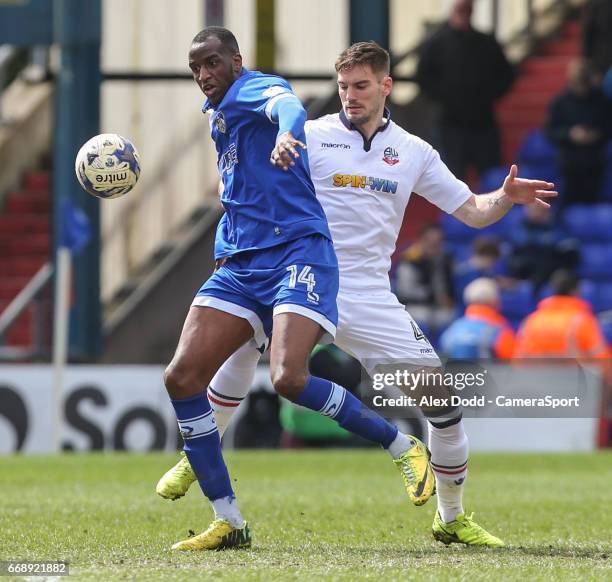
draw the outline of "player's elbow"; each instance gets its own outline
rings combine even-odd
[[[456,210],[453,214],[455,218],[470,227],[478,229],[481,229],[489,225],[486,214],[480,206],[479,201],[476,195],[472,194],[470,198]]]
[[[466,214],[466,218],[465,223],[469,226],[476,229],[481,229],[485,228],[495,222],[497,220],[493,217],[491,217],[487,211],[477,207],[471,211]]]
[[[475,218],[471,220],[471,221],[468,225],[476,229],[483,229],[490,225],[495,221],[488,220],[483,217],[475,217]]]
[[[468,226],[472,228],[478,229],[482,229],[489,225],[490,223],[481,213],[477,212],[464,211],[460,212],[458,210],[454,215],[457,219]]]

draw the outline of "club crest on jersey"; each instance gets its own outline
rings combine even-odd
[[[391,147],[387,147],[384,151],[383,160],[386,164],[390,165],[394,165],[399,163],[399,154],[395,149]]]
[[[218,112],[215,118],[214,122],[216,129],[219,133],[226,133],[227,128],[223,113],[222,112]]]

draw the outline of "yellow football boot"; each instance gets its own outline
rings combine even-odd
[[[245,522],[242,528],[234,528],[228,521],[221,519],[216,519],[211,524],[206,531],[200,534],[178,542],[171,546],[173,550],[185,551],[214,550],[218,551],[233,548],[247,548],[251,546],[251,537],[249,528],[247,523]]]

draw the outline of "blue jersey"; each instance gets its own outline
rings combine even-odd
[[[272,119],[272,106],[282,95],[291,94],[291,86],[283,78],[243,69],[241,76],[233,83],[220,103],[213,107],[207,100],[202,110],[210,112],[211,135],[215,142],[218,155],[218,169],[223,181],[224,191],[220,198],[226,213],[218,227],[215,248],[215,259],[243,252],[273,247],[308,235],[319,234],[332,240],[323,209],[317,199],[309,171],[306,151],[300,149],[300,156],[286,172],[272,165],[269,160],[278,132],[278,125]],[[293,136],[305,143],[305,134]]]

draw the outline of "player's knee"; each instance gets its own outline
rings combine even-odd
[[[171,397],[176,399],[187,398],[193,395],[202,389],[196,378],[196,372],[189,367],[179,362],[172,361],[165,370],[164,375],[164,381],[167,391]]]
[[[272,371],[272,383],[275,390],[278,394],[292,401],[296,400],[303,390],[307,380],[307,372],[296,372],[285,368],[281,368],[276,370]]]

